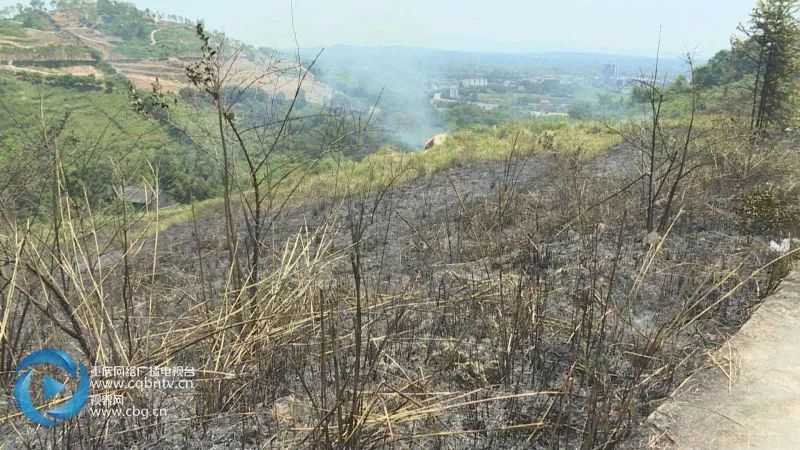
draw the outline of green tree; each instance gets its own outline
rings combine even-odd
[[[722,50],[717,53],[704,65],[696,69],[694,82],[703,88],[707,88],[721,85],[741,80],[746,75],[755,74],[757,68],[754,60],[750,58],[746,57],[746,53],[754,53],[755,44],[753,40],[741,41],[741,44],[751,47],[746,51],[742,48],[738,51],[733,51],[729,49]]]
[[[571,118],[577,120],[587,120],[591,119],[593,115],[592,111],[593,107],[591,103],[584,101],[579,101],[569,106],[568,113]]]
[[[670,89],[675,93],[680,94],[689,92],[691,88],[689,82],[685,76],[681,74],[674,80],[670,86]]]
[[[800,6],[800,0],[759,0],[751,15],[750,24],[741,28],[746,38],[734,38],[733,43],[733,51],[743,55],[754,62],[756,67],[753,91],[751,118],[751,130],[761,132],[774,128],[789,126],[793,122],[795,111],[796,93],[798,85],[797,72],[800,67],[800,23],[796,16]]]

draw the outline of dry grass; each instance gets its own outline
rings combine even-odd
[[[766,274],[789,256],[758,261],[763,252],[737,249],[744,240],[720,237],[734,229],[728,216],[718,214],[708,223],[707,202],[716,202],[708,186],[735,186],[742,182],[713,165],[692,182],[709,195],[687,201],[665,235],[644,245],[635,218],[639,199],[632,188],[591,209],[625,182],[593,175],[593,161],[575,152],[556,159],[545,183],[532,190],[516,184],[531,156],[545,157],[536,142],[497,135],[495,152],[462,158],[455,149],[472,139],[468,133],[452,139],[453,147],[415,155],[380,154],[338,172],[315,177],[301,198],[313,198],[313,192],[333,192],[315,219],[294,209],[285,213],[286,229],[275,229],[264,243],[268,260],[264,276],[251,286],[235,289],[222,242],[212,231],[220,223],[193,214],[201,228],[195,233],[162,224],[176,218],[163,210],[158,216],[128,211],[113,220],[59,205],[55,224],[34,227],[7,222],[3,233],[3,319],[1,324],[4,383],[11,384],[10,372],[21,355],[44,346],[62,347],[96,365],[191,365],[198,369],[197,389],[187,397],[168,392],[124,393],[134,405],[167,405],[175,416],[130,423],[113,419],[100,429],[87,418],[65,424],[59,433],[36,432],[21,421],[5,398],[5,438],[20,445],[65,445],[65,439],[88,446],[124,447],[159,437],[178,447],[213,440],[217,446],[358,447],[612,447],[626,437],[654,400],[677,386],[695,363],[694,355],[718,329],[730,330],[743,320],[771,277]],[[428,176],[483,158],[498,160],[495,188],[480,199],[457,183],[437,194],[424,186]],[[401,199],[415,188],[432,195],[427,213],[406,211]],[[368,217],[354,229],[355,217]]]
[[[332,193],[344,191],[355,193],[379,189],[382,180],[391,177],[396,185],[406,184],[421,177],[430,176],[459,166],[506,160],[514,151],[514,158],[554,152],[559,153],[579,152],[582,158],[589,158],[606,152],[621,142],[620,134],[610,131],[601,123],[577,123],[545,121],[531,123],[527,125],[509,125],[479,132],[465,131],[456,133],[443,145],[429,151],[412,153],[400,152],[387,148],[358,162],[348,160],[332,164],[330,169],[303,179],[288,179],[283,190],[275,194],[280,199],[291,196],[293,202],[303,202],[328,196]],[[192,215],[192,206],[180,206],[159,212],[161,230],[190,221]],[[220,211],[220,199],[210,199],[194,203],[195,215],[202,218]]]

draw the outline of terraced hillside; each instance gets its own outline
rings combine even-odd
[[[126,3],[106,1],[94,3],[78,3],[80,7],[61,6],[53,11],[24,7],[0,20],[0,123],[0,142],[7,151],[0,158],[0,170],[37,166],[36,137],[23,130],[52,133],[67,160],[66,182],[76,190],[89,189],[88,195],[95,206],[105,205],[116,197],[112,188],[122,173],[137,188],[155,178],[163,191],[185,204],[190,198],[205,199],[219,195],[219,175],[214,172],[213,142],[202,150],[178,123],[197,128],[198,119],[207,115],[216,121],[216,113],[208,110],[208,104],[189,100],[191,89],[185,68],[201,57],[201,43],[194,23],[161,20]],[[239,80],[264,98],[271,98],[275,114],[283,114],[298,90],[306,115],[314,115],[333,94],[331,89],[315,81],[313,74],[295,62],[280,59],[276,52],[247,46],[212,32],[213,41],[226,41],[228,52],[225,56],[228,85],[234,85]],[[129,96],[131,86],[140,92],[151,92],[156,81],[161,94],[169,96],[171,109],[163,114],[137,114]],[[19,207],[38,209],[37,192],[20,193]],[[309,132],[294,148],[300,153],[317,146]]]
[[[137,88],[149,90],[157,78],[164,91],[176,93],[182,88],[188,86],[185,74],[185,66],[199,58],[199,41],[191,24],[156,20],[147,16],[140,18],[145,27],[137,36],[118,36],[118,29],[110,25],[117,16],[104,16],[100,11],[92,14],[79,10],[56,10],[52,11],[30,11],[26,14],[35,16],[35,21],[26,21],[20,17],[4,20],[0,26],[0,69],[5,71],[37,73],[43,75],[61,75],[94,76],[97,80],[114,71],[123,75]],[[281,59],[277,53],[269,50],[260,50],[233,42],[231,48],[240,49],[231,71],[234,76],[249,79],[259,73],[258,81],[255,86],[273,95],[293,96],[304,71],[296,62]],[[322,104],[333,96],[333,90],[315,80],[313,74],[307,73],[302,87],[306,101]]]
[[[75,15],[63,12],[55,12],[52,17],[58,28],[103,55],[115,70],[124,75],[138,88],[148,89],[157,78],[164,89],[174,92],[188,85],[184,76],[186,64],[194,61],[200,56],[198,41],[193,26],[171,22],[153,22],[153,28],[148,35],[147,42],[126,41],[114,36],[109,36],[91,25],[83,24]],[[255,86],[275,95],[281,93],[289,98],[296,90],[303,72],[299,72],[296,62],[282,59],[274,52],[256,50],[234,42],[232,47],[242,49],[232,68],[231,73],[244,79],[250,79],[261,76]],[[330,88],[314,80],[313,74],[309,73],[303,83],[306,100],[315,103],[323,103],[334,94]]]
[[[0,70],[14,72],[26,72],[47,75],[77,75],[84,76],[93,75],[98,78],[102,78],[104,74],[97,66],[102,56],[86,45],[77,37],[59,30],[58,26],[49,15],[43,12],[36,12],[37,21],[33,23],[16,20],[3,20],[0,29]],[[25,25],[37,26],[33,28]]]

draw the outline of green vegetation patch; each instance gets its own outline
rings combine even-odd
[[[175,132],[158,120],[135,113],[127,96],[127,81],[118,77],[104,81],[111,84],[111,89],[99,89],[92,77],[19,75],[2,73],[0,77],[0,170],[8,170],[25,158],[31,158],[30,167],[34,167],[45,155],[37,155],[36,143],[42,129],[42,116],[45,126],[56,139],[63,157],[68,185],[80,199],[85,189],[93,204],[100,205],[114,197],[113,186],[119,185],[121,175],[128,184],[140,184],[145,179],[151,180],[156,172],[161,189],[172,193],[180,200],[188,199],[190,190],[197,199],[216,195],[216,182],[212,163],[178,138]],[[36,209],[35,199],[30,199],[30,204],[19,205],[24,208]]]
[[[551,152],[571,152],[580,151],[585,158],[605,152],[621,142],[620,136],[601,123],[591,122],[575,122],[567,120],[538,120],[520,124],[507,124],[495,127],[479,127],[469,130],[462,130],[450,135],[443,145],[421,152],[398,152],[389,145],[359,161],[348,160],[336,161],[332,158],[323,159],[317,163],[316,173],[301,180],[289,176],[279,188],[278,198],[285,198],[295,186],[300,186],[292,195],[295,202],[322,198],[336,192],[355,194],[362,192],[375,192],[390,180],[395,184],[402,184],[424,176],[429,176],[458,166]],[[163,229],[192,220],[192,210],[190,206],[181,206],[159,213],[159,228]],[[219,211],[222,199],[211,199],[194,204],[194,214],[198,217],[206,217]]]
[[[35,61],[40,60],[74,60],[92,61],[93,57],[87,48],[75,45],[63,45],[47,44],[49,45],[31,48],[24,48],[7,45],[2,46],[2,51],[4,58],[12,59],[16,61],[21,60]]]
[[[44,31],[53,29],[52,23],[48,15],[44,11],[32,8],[28,8],[14,18],[14,20],[20,23],[22,27]]]
[[[21,23],[15,20],[5,19],[0,19],[0,37],[4,37],[8,36],[15,37],[25,37],[25,31],[23,28]]]
[[[171,25],[165,28],[152,30],[156,32],[153,36],[155,43],[154,45],[150,38],[151,34],[147,35],[146,39],[138,39],[126,41],[115,48],[117,51],[126,56],[133,58],[154,58],[161,59],[178,56],[188,53],[197,53],[199,50],[199,44],[195,32],[191,27],[183,25]]]

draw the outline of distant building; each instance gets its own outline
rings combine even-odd
[[[557,77],[544,77],[540,79],[543,86],[555,86],[563,84],[563,80],[561,78]]]
[[[459,90],[458,86],[451,86],[449,89],[449,98],[455,100],[461,99],[460,98]]]
[[[465,88],[476,87],[483,87],[488,86],[488,80],[485,78],[469,78],[461,80],[461,86]]]
[[[613,63],[610,63],[603,66],[604,79],[607,81],[616,81],[619,77],[617,64]]]
[[[553,104],[548,100],[542,100],[539,107],[539,111],[543,113],[548,113],[553,112],[555,108]]]
[[[531,115],[538,118],[547,117],[569,117],[569,114],[566,113],[550,112],[532,111]]]
[[[173,196],[168,193],[155,190],[148,186],[140,187],[130,186],[124,187],[115,187],[116,193],[120,199],[131,204],[138,209],[143,209],[154,208],[163,209],[177,204]]]
[[[638,85],[651,83],[653,80],[647,77],[621,77],[616,80],[616,85],[620,87],[631,85]]]

